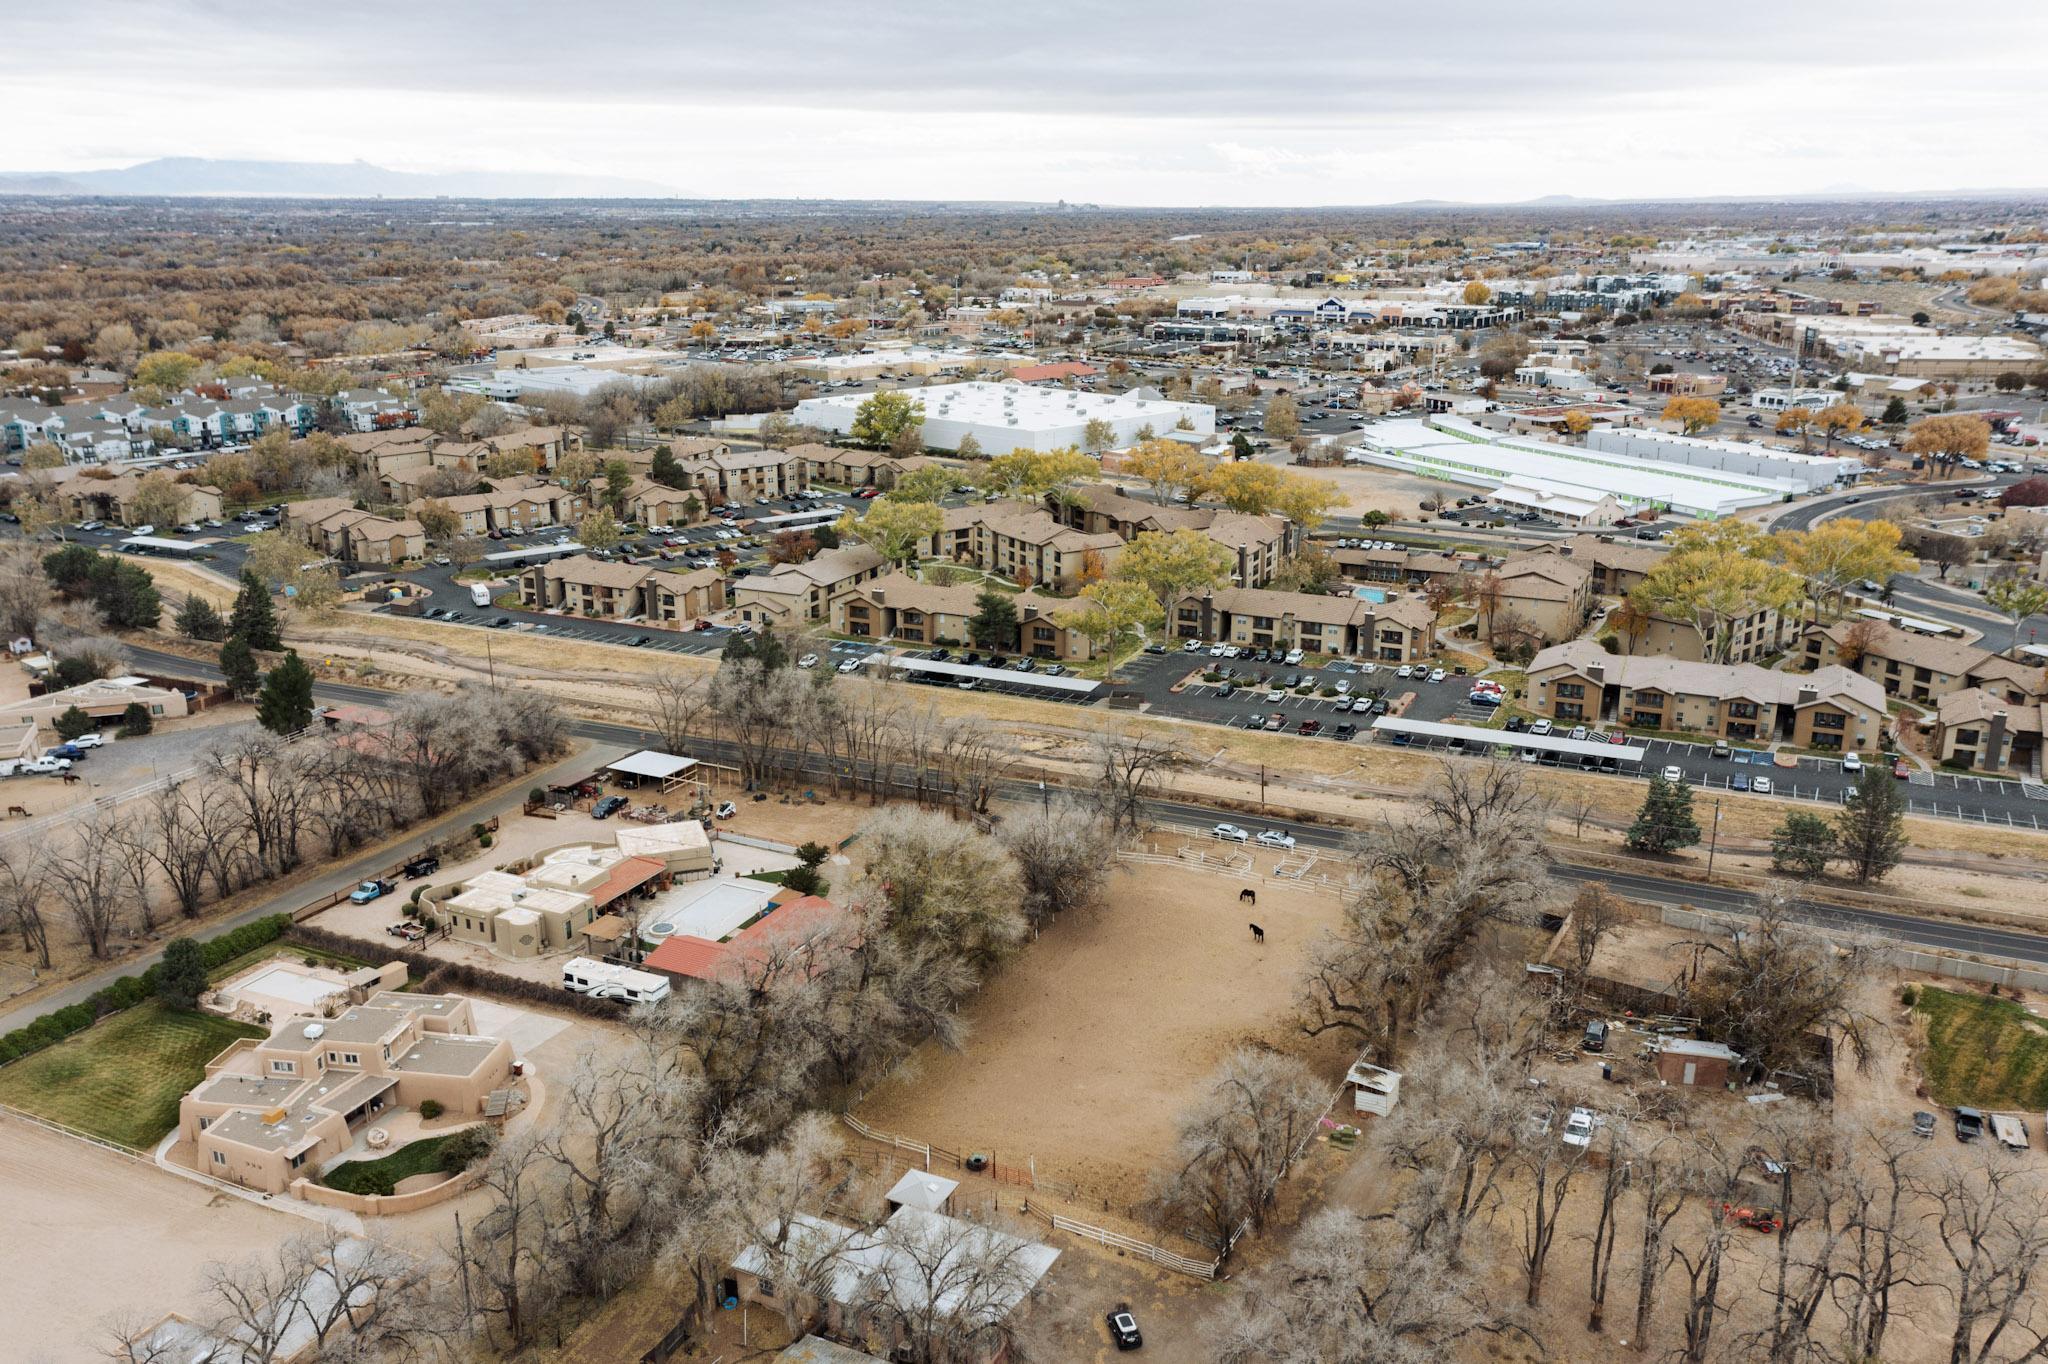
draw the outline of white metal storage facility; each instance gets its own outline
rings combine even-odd
[[[1607,428],[1586,433],[1585,448],[1603,453],[1779,481],[1789,490],[1806,494],[1853,481],[1867,470],[1860,459],[1845,455],[1808,454],[1780,450],[1747,442],[1707,439],[1639,430]]]
[[[1101,394],[1015,383],[965,382],[901,390],[926,413],[922,434],[927,448],[956,450],[962,437],[970,434],[993,457],[1019,448],[1042,451],[1081,445],[1088,422],[1099,419],[1110,424],[1113,446],[1133,445],[1148,427],[1151,434],[1166,437],[1188,422],[1183,434],[1206,436],[1215,432],[1215,409],[1209,405],[1126,395]],[[850,433],[858,408],[871,394],[843,394],[800,401],[793,414],[794,421],[840,434]]]
[[[1517,490],[1550,492],[1564,499],[1595,503],[1610,493],[1625,510],[1653,507],[1708,519],[1780,500],[1791,490],[1781,481],[1639,459],[1589,448],[1500,435],[1457,417],[1439,416],[1427,420],[1384,421],[1363,434],[1351,458],[1444,481],[1492,489],[1511,483]]]

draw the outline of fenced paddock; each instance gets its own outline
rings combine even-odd
[[[1300,1036],[1293,1013],[1302,967],[1314,942],[1341,918],[1341,899],[1320,887],[1264,877],[1245,880],[1238,866],[1189,865],[1164,850],[1121,862],[1097,907],[1061,919],[998,971],[969,1007],[970,1040],[959,1053],[924,1047],[853,1107],[856,1120],[883,1134],[914,1134],[908,1154],[940,1164],[947,1156],[987,1153],[1000,1171],[1026,1168],[1040,1191],[1070,1188],[1082,1206],[1126,1206],[1143,1198],[1147,1177],[1172,1147],[1175,1121],[1221,1058],[1240,1044],[1259,1043],[1302,1055],[1334,1084],[1351,1058],[1340,1041],[1312,1044]],[[1246,884],[1258,888],[1255,912],[1238,901]],[[1264,945],[1253,942],[1250,921],[1264,929]]]

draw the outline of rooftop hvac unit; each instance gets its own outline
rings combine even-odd
[[[262,1115],[261,1122],[265,1125],[275,1125],[285,1120],[287,1116],[287,1110],[283,1108],[277,1108],[268,1111]]]
[[[324,1024],[316,1022],[307,1024],[303,1030],[303,1037],[309,1040],[316,1040],[325,1034]]]

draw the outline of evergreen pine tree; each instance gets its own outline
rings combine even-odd
[[[977,612],[969,621],[968,631],[972,643],[979,648],[1008,649],[1016,646],[1018,618],[1014,603],[1008,596],[992,589],[984,589],[977,597]]]
[[[1880,880],[1901,861],[1906,842],[1903,826],[1904,804],[1895,781],[1884,778],[1879,768],[1875,779],[1867,771],[1855,796],[1846,801],[1836,820],[1837,857],[1846,863],[1859,882]]]
[[[1660,854],[1697,844],[1701,838],[1701,832],[1692,810],[1693,796],[1692,787],[1685,780],[1669,784],[1659,775],[1651,779],[1649,790],[1634,822],[1626,835],[1627,845],[1632,849]]]
[[[208,974],[201,946],[194,940],[181,937],[172,940],[165,945],[162,960],[155,972],[157,997],[168,1007],[180,1010],[192,1010],[209,987]]]
[[[175,628],[184,638],[217,643],[226,636],[226,623],[215,608],[202,598],[195,594],[189,596],[175,619]]]
[[[274,733],[291,734],[308,726],[313,718],[313,675],[294,649],[286,653],[282,662],[265,677],[257,703],[259,723]]]
[[[237,698],[246,698],[255,693],[262,681],[252,652],[246,640],[238,634],[230,636],[222,646],[219,661],[226,683]]]
[[[270,594],[253,572],[245,569],[241,575],[241,586],[229,622],[229,633],[242,639],[250,649],[275,651],[282,648],[282,640]]]

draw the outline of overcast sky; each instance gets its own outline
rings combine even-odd
[[[2047,179],[2048,0],[1734,0],[1682,6],[1446,0],[1425,4],[1101,0],[1045,3],[748,0],[234,3],[229,0],[13,0],[0,7],[0,51],[8,54],[0,170],[84,170],[168,155],[374,163],[396,169],[569,172],[653,179],[690,196],[1055,200],[1164,205],[1370,204],[1429,198],[1500,202],[1558,193],[1601,198],[2037,186]]]

